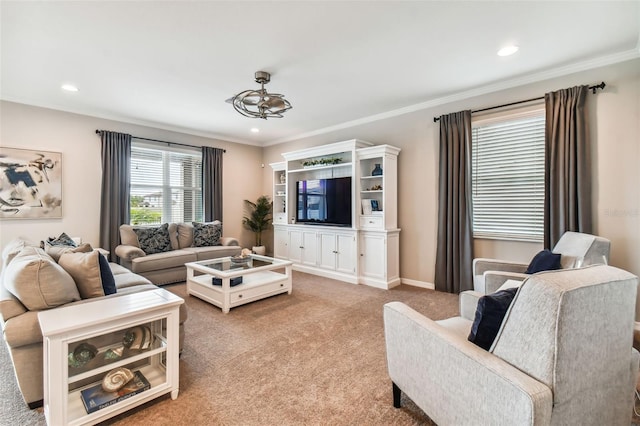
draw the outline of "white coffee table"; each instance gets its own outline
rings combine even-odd
[[[278,294],[285,293],[291,294],[292,288],[292,262],[259,255],[252,255],[250,261],[245,264],[236,264],[232,262],[230,257],[187,263],[187,293],[221,308],[224,313],[228,313],[231,308]],[[242,276],[242,283],[234,286],[231,285],[232,280]],[[221,280],[221,285],[213,285],[214,278]]]

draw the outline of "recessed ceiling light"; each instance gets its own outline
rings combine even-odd
[[[517,52],[519,48],[519,47],[514,45],[510,45],[502,48],[497,52],[498,56],[508,56],[513,54]]]
[[[260,131],[260,129],[256,128],[252,128],[249,130],[253,133],[259,133]]]
[[[63,84],[61,87],[63,90],[73,92],[77,92],[78,90],[79,89],[75,86],[70,84]]]

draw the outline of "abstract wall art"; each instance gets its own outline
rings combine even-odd
[[[62,217],[62,154],[37,150],[32,150],[0,147],[0,219],[53,219]]]

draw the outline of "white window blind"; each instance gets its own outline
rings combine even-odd
[[[137,142],[133,140],[131,151],[130,222],[134,225],[153,225],[171,222],[203,221],[202,184],[202,161],[200,151],[174,147],[166,147]]]
[[[474,123],[472,127],[472,168],[473,230],[475,238],[486,238],[531,241],[541,241],[543,236],[544,180],[544,164],[545,158],[544,147],[545,125],[544,110],[539,110],[524,116],[506,117],[497,120]]]

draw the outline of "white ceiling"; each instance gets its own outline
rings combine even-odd
[[[506,87],[605,64],[639,57],[640,1],[433,2],[429,1],[258,1],[137,1],[54,1],[1,1],[1,99],[244,143],[266,145],[432,105],[466,94]],[[259,87],[252,75],[260,69],[273,74],[267,90],[284,94],[294,107],[281,119],[260,120],[242,117],[225,100],[240,91]],[[497,49],[512,43],[520,46],[520,51],[511,57],[497,57]],[[60,90],[62,83],[72,83],[80,89],[75,94]],[[261,129],[258,135],[248,132],[253,126]]]

